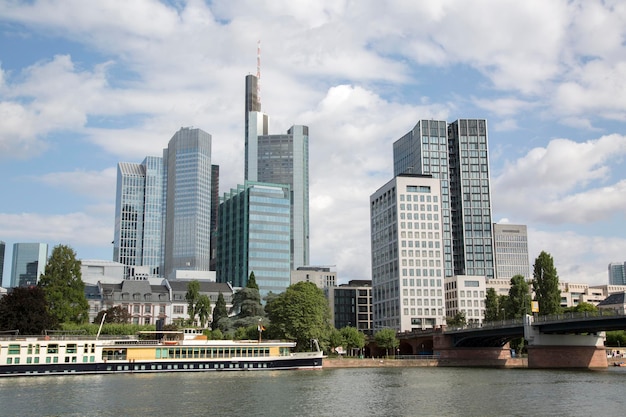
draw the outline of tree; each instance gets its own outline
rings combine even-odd
[[[487,322],[496,321],[500,319],[500,306],[498,296],[494,288],[487,288],[486,294],[485,305],[485,312],[484,321]]]
[[[455,315],[454,317],[446,317],[446,322],[448,326],[453,327],[460,327],[465,326],[467,322],[465,314],[463,311],[458,311]]]
[[[209,296],[205,294],[201,294],[198,298],[197,302],[195,306],[196,311],[199,318],[201,327],[204,328],[206,324],[211,313],[211,304]]]
[[[343,345],[346,349],[347,352],[351,352],[355,349],[362,349],[365,345],[365,335],[356,328],[354,327],[345,327],[340,330],[341,335],[343,339]]]
[[[230,312],[236,314],[238,318],[242,318],[256,316],[262,316],[264,313],[263,307],[260,300],[259,290],[253,288],[245,287],[236,292],[233,296],[233,305]]]
[[[211,329],[214,331],[219,329],[219,323],[220,319],[228,317],[228,313],[224,297],[222,293],[220,292],[215,306],[213,310],[212,317]]]
[[[577,305],[572,307],[568,307],[563,309],[563,312],[598,312],[598,307],[593,304],[586,302],[581,302]]]
[[[85,288],[81,275],[81,262],[76,259],[76,253],[69,246],[63,245],[57,245],[54,248],[45,268],[45,273],[41,275],[39,285],[44,291],[51,313],[59,323],[69,322],[78,323],[85,323],[88,319],[89,305],[85,296],[84,288]]]
[[[506,305],[504,306],[507,318],[513,319],[522,317],[526,314],[530,314],[531,310],[530,306],[531,298],[529,290],[529,286],[524,276],[519,274],[512,277],[510,281],[509,296]]]
[[[255,276],[253,271],[251,271],[246,286],[248,288],[256,289],[258,292],[259,288],[256,282]]]
[[[389,349],[395,350],[399,345],[399,341],[396,336],[396,331],[390,328],[384,328],[375,333],[374,338],[377,345],[382,348],[386,349],[386,355],[389,356]]]
[[[188,283],[187,287],[187,291],[185,297],[188,303],[188,307],[189,321],[192,325],[195,321],[195,317],[197,313],[196,309],[196,305],[199,299],[200,295],[200,285],[197,280],[193,280]]]
[[[535,296],[535,300],[538,302],[540,315],[550,315],[557,314],[561,311],[560,302],[561,299],[559,285],[559,280],[552,256],[547,253],[542,251],[535,261],[533,269],[533,276],[532,285]]]
[[[310,339],[326,340],[331,331],[329,307],[324,292],[311,282],[299,282],[290,286],[282,293],[272,300],[268,309],[268,315],[275,335],[296,341],[296,349],[301,351],[310,349]]]
[[[343,346],[344,344],[344,339],[341,332],[335,328],[332,328],[329,333],[328,336],[328,346],[330,351],[335,351],[337,347]]]
[[[120,306],[114,306],[104,310],[100,311],[93,321],[96,324],[101,324],[103,315],[106,314],[104,322],[107,323],[130,323],[131,315],[128,310]]]
[[[50,313],[46,299],[45,294],[41,288],[37,287],[18,287],[13,289],[5,296],[0,299],[0,330],[18,330],[20,334],[33,335],[41,334],[44,330],[57,328],[57,321],[54,315]]]

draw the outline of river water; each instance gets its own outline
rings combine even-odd
[[[435,368],[417,367],[413,368],[358,368],[305,371],[219,372],[202,373],[99,375],[0,378],[0,416],[318,416],[621,416],[626,410],[626,368],[610,368],[605,371],[568,371],[512,369]]]

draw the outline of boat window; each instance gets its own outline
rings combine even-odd
[[[9,344],[8,349],[8,354],[13,355],[19,355],[20,353],[20,345],[18,344]]]
[[[47,353],[50,354],[54,354],[58,353],[58,344],[49,344],[47,347]]]
[[[77,344],[68,344],[66,348],[66,353],[77,353]]]

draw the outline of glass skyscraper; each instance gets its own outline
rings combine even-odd
[[[176,270],[210,271],[211,208],[212,179],[211,148],[211,135],[197,128],[181,128],[171,139],[167,147],[163,152],[165,187],[164,270],[166,278]]]
[[[609,285],[626,285],[626,262],[622,263],[610,263],[608,267],[609,279]]]
[[[292,253],[291,268],[295,270],[299,267],[309,265],[309,131],[307,126],[294,125],[284,134],[269,135],[269,117],[265,114],[260,112],[261,106],[258,95],[258,78],[249,74],[246,78],[245,160],[245,180],[259,182],[289,185],[291,190],[291,247]]]
[[[114,251],[113,260],[128,266],[127,275],[135,276],[134,268],[138,266],[147,267],[150,276],[159,276],[160,268],[163,262],[162,250],[163,174],[162,176],[163,159],[159,157],[146,157],[141,164],[123,162],[118,164],[114,240]]]
[[[219,223],[217,237],[217,281],[228,282],[234,287],[244,287],[247,283],[250,273],[254,272],[262,298],[269,292],[282,293],[290,284],[290,253],[290,186],[246,181],[245,183],[225,194],[219,208]]]
[[[10,287],[27,287],[37,285],[40,275],[44,273],[48,254],[48,245],[44,243],[14,243],[13,248],[11,278]]]
[[[478,275],[494,279],[493,241],[491,227],[491,204],[489,174],[487,124],[485,119],[460,119],[448,125],[446,121],[420,120],[412,130],[393,144],[394,176],[403,173],[428,174],[441,181],[442,218],[445,276],[462,275]]]
[[[3,277],[4,265],[5,251],[6,247],[5,242],[1,241],[0,242],[0,286],[4,285],[3,284]]]

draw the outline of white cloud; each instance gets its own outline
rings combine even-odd
[[[79,170],[72,172],[65,172],[49,173],[34,179],[48,186],[59,188],[68,189],[77,194],[90,197],[97,200],[101,200],[110,201],[115,199],[117,171],[116,166],[99,171],[89,171]]]

